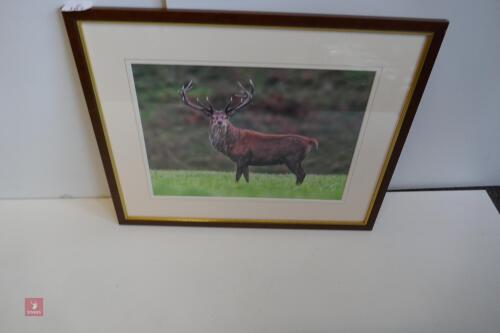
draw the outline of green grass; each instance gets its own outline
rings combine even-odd
[[[295,176],[291,174],[274,174],[254,173],[250,172],[250,182],[246,183],[243,177],[236,184],[234,172],[198,171],[160,170],[151,170],[151,177],[154,195],[161,196],[207,196],[240,197],[287,198],[337,200],[341,199],[346,180],[346,175],[307,175],[303,183],[299,186],[295,185]]]

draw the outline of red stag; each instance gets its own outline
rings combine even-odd
[[[198,99],[194,101],[188,98],[187,93],[193,86],[192,80],[181,87],[180,94],[181,100],[186,106],[204,113],[209,119],[209,139],[214,148],[228,157],[236,164],[236,181],[238,182],[242,174],[247,182],[249,181],[249,166],[260,166],[285,164],[296,177],[296,184],[300,185],[303,181],[306,174],[301,164],[305,157],[313,148],[318,149],[318,141],[313,138],[292,134],[266,134],[246,129],[239,128],[231,124],[229,117],[250,104],[253,97],[254,87],[253,80],[249,80],[250,88],[246,89],[242,84],[237,82],[241,90],[239,94],[232,95],[223,110],[215,109],[208,97],[203,102]]]

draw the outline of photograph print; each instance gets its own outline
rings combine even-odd
[[[235,197],[330,200],[341,200],[343,195],[368,104],[376,72],[363,70],[271,68],[131,63],[130,68],[145,148],[145,164],[149,172],[152,195],[159,196]]]
[[[446,20],[418,18],[343,16],[231,12],[93,8],[82,12],[64,12],[63,17],[119,224],[236,227],[372,230],[448,25]]]

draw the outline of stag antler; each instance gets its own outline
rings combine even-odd
[[[214,108],[209,99],[207,95],[206,99],[206,102],[202,102],[197,98],[196,97],[196,101],[192,101],[188,98],[187,93],[189,91],[193,88],[193,82],[191,79],[190,81],[184,84],[179,92],[181,97],[181,101],[187,106],[194,109],[201,111],[206,115],[209,116],[214,112]]]
[[[229,101],[225,107],[225,111],[228,116],[234,114],[239,110],[250,104],[253,97],[254,89],[254,85],[253,80],[249,79],[250,88],[246,89],[239,81],[238,84],[241,89],[240,93],[232,96]],[[237,104],[233,105],[233,98],[236,97],[240,100]]]

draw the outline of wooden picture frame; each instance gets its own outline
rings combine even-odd
[[[348,16],[197,11],[176,11],[157,9],[94,8],[80,12],[63,12],[64,20],[119,223],[159,225],[336,229],[371,230],[373,226],[448,26],[447,20]],[[157,73],[187,73],[194,66],[201,66],[206,73],[233,73],[241,68],[247,73],[258,76],[273,71],[287,75],[301,75],[302,71],[329,77],[325,70],[344,77],[369,77],[368,72],[373,72],[356,134],[349,144],[348,168],[342,175],[343,182],[338,199],[323,199],[314,191],[308,198],[290,176],[280,175],[295,197],[283,193],[268,197],[266,193],[250,198],[245,195],[199,195],[194,192],[180,195],[156,194],[154,171],[150,165],[150,147],[145,147],[144,106],[140,104],[145,90],[139,90],[137,68],[150,75],[141,82],[151,82]],[[288,164],[290,141],[271,149],[283,165]],[[304,185],[312,178],[324,184],[328,175],[306,176]],[[182,100],[171,96],[169,102],[177,108],[183,107]],[[167,194],[175,179],[167,172]],[[266,180],[275,176],[257,173],[255,177]],[[179,82],[168,89],[188,87],[185,82]],[[325,139],[318,144],[329,149],[331,142]],[[238,183],[236,191],[247,191],[244,183]],[[269,141],[264,141],[262,151],[269,153]],[[304,88],[306,99],[314,89]],[[300,173],[289,166],[299,182]],[[244,157],[249,165],[253,165],[250,158]],[[324,84],[313,80],[312,86]],[[222,186],[213,185],[215,193]],[[301,91],[297,83],[292,89]],[[188,134],[190,127],[181,129]]]

